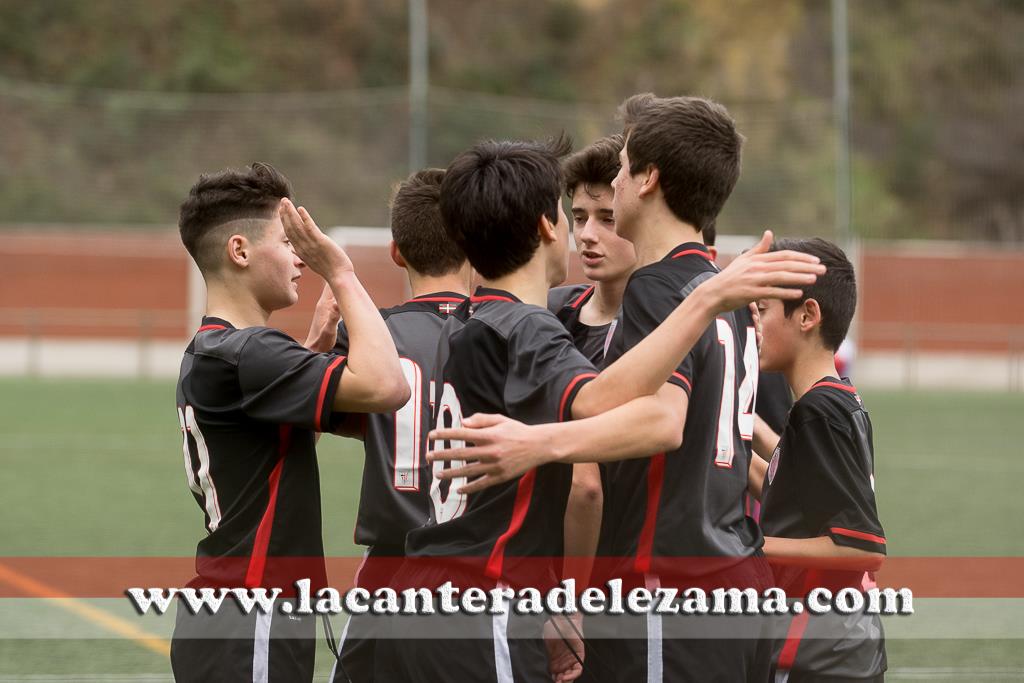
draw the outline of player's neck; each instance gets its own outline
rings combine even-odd
[[[523,266],[512,273],[495,279],[482,279],[480,284],[485,287],[507,291],[525,303],[546,307],[548,290],[549,289],[543,256],[539,250],[534,257]]]
[[[582,308],[580,319],[585,325],[597,326],[609,323],[615,318],[621,306],[623,296],[628,277],[607,281],[597,282],[593,296]]]
[[[416,273],[411,270],[407,270],[409,278],[411,294],[413,298],[440,292],[450,292],[467,296],[470,292],[470,271],[468,267],[456,272],[438,276],[427,276]]]
[[[249,290],[236,284],[215,280],[207,281],[207,302],[205,315],[209,317],[215,317],[225,320],[238,329],[257,326],[266,326],[271,312],[262,308]]]
[[[633,241],[637,254],[639,267],[646,266],[661,260],[680,244],[688,242],[704,243],[701,234],[691,225],[680,220],[665,207],[664,207],[641,219],[641,227]]]
[[[830,376],[838,377],[838,372],[835,365],[834,354],[829,350],[822,348],[817,348],[806,353],[800,353],[790,368],[784,373],[796,399],[802,397],[813,385],[824,377]]]

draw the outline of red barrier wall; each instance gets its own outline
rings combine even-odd
[[[24,232],[5,233],[0,243],[0,336],[94,337],[101,338],[145,336],[162,339],[184,339],[195,322],[187,320],[189,259],[173,230],[155,234],[83,233],[78,231],[35,234]],[[1000,351],[1024,349],[1024,250],[967,247],[966,245],[867,245],[860,254],[860,349],[867,350],[912,348],[932,350]],[[367,289],[381,307],[404,301],[408,291],[403,272],[392,264],[385,248],[352,246],[348,250]],[[270,322],[301,339],[323,282],[309,271],[300,283],[300,302],[295,308],[277,313]],[[581,281],[578,264],[573,260],[570,280]]]

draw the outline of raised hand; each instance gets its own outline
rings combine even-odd
[[[325,284],[315,309],[306,341],[305,346],[311,350],[319,352],[328,352],[333,348],[337,340],[338,327],[341,317],[340,307],[329,285]]]
[[[758,299],[798,299],[803,295],[800,287],[813,284],[819,275],[824,274],[825,267],[816,256],[789,250],[769,252],[773,239],[772,231],[765,231],[759,243],[735,259],[718,275],[702,283],[697,289],[710,297],[714,307],[719,313],[734,310]]]
[[[340,246],[323,233],[303,206],[296,208],[289,199],[285,198],[280,202],[279,213],[286,234],[296,253],[311,270],[328,280],[340,274],[353,271],[352,261]]]

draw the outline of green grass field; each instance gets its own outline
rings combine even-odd
[[[0,379],[0,454],[3,477],[3,513],[0,517],[0,553],[4,556],[189,556],[202,532],[202,517],[185,484],[171,382],[18,380]],[[891,556],[1024,556],[1024,537],[1019,527],[1022,508],[1018,482],[1024,471],[1024,395],[1007,394],[866,392],[864,396],[875,426],[876,476],[879,505]],[[0,640],[0,682],[46,675],[61,681],[82,673],[94,680],[170,677],[167,660],[129,640]],[[1024,642],[1017,640],[925,641],[889,640],[890,680],[1021,680],[1024,675]],[[320,447],[326,548],[329,555],[357,555],[360,551],[351,541],[361,466],[361,449],[356,442],[325,436]],[[327,672],[330,657],[325,644],[318,653],[318,671]]]

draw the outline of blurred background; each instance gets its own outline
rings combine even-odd
[[[481,137],[544,137],[566,130],[579,147],[618,129],[617,104],[634,92],[702,95],[726,104],[746,138],[741,179],[718,224],[722,252],[735,254],[766,227],[783,236],[823,236],[844,244],[857,264],[861,296],[847,370],[862,391],[874,421],[879,507],[893,556],[1024,557],[1019,484],[1024,465],[1024,68],[1024,3],[1019,0],[294,0],[0,0],[0,459],[5,507],[0,523],[0,630],[0,680],[167,680],[166,625],[141,633],[120,599],[85,601],[100,614],[61,603],[42,615],[10,612],[19,600],[48,595],[46,582],[14,570],[16,557],[190,556],[203,522],[183,480],[172,393],[181,353],[202,315],[203,289],[176,234],[177,207],[200,173],[267,160],[291,178],[299,201],[349,249],[365,284],[382,307],[406,296],[404,276],[386,256],[389,193],[410,170],[441,165]],[[1024,607],[975,600],[957,603],[945,634],[919,630],[938,619],[926,599],[913,619],[888,621],[891,680],[1024,680]],[[328,437],[320,442],[326,549],[334,556],[357,555],[351,534],[362,457],[358,443]],[[300,305],[270,321],[302,339],[320,285],[312,275],[303,278]],[[330,659],[322,647],[317,668],[325,675]]]
[[[720,235],[754,235],[768,226],[781,235],[821,235],[846,244],[858,260],[863,292],[853,348],[861,354],[863,381],[877,386],[973,386],[1021,390],[1024,384],[1024,183],[1023,2],[1007,0],[858,0],[849,3],[818,0],[554,0],[542,2],[439,0],[166,1],[92,0],[0,1],[0,261],[7,276],[0,285],[0,374],[117,373],[175,375],[180,343],[195,325],[202,298],[174,232],[178,205],[199,173],[264,159],[291,177],[298,197],[324,226],[387,226],[390,187],[412,169],[446,165],[455,153],[483,137],[540,137],[567,130],[580,146],[617,129],[617,103],[634,91],[708,96],[727,104],[747,139],[741,180],[719,223]],[[403,277],[369,249],[363,271],[382,306],[401,301]],[[278,325],[300,334],[317,286],[308,278],[304,307],[278,317]],[[117,342],[116,361],[89,353],[96,339]],[[357,243],[386,244],[386,232],[361,232]],[[71,362],[83,352],[96,362]]]

